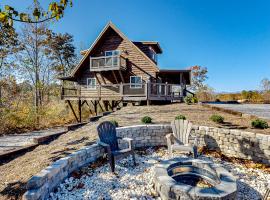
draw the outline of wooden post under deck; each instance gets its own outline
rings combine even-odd
[[[90,106],[86,100],[85,101],[85,102],[87,105],[91,114],[93,114],[93,113]]]
[[[108,101],[103,101],[103,104],[106,112],[107,111],[109,110],[108,107]]]
[[[98,113],[97,110],[97,100],[94,101],[94,108],[96,117]]]
[[[82,110],[82,105],[81,100],[78,100],[78,108],[79,118],[79,122],[82,122],[82,116],[81,112]]]
[[[71,100],[67,100],[67,102],[73,113],[74,117],[75,117],[77,122],[79,122],[79,120],[74,110],[70,101]]]
[[[144,87],[146,87],[145,90],[146,92],[147,106],[150,106],[151,102],[149,98],[150,98],[151,87],[150,83],[151,85],[150,79],[148,79],[147,82],[146,86]]]

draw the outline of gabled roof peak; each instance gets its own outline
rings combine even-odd
[[[153,61],[143,52],[119,30],[112,22],[113,21],[109,21],[100,33],[93,43],[89,49],[85,50],[82,52],[84,55],[82,59],[81,59],[79,63],[74,69],[71,74],[71,76],[74,76],[82,64],[86,59],[89,55],[92,50],[96,45],[100,39],[109,28],[112,28],[117,34],[128,42],[136,48],[139,53],[146,58],[149,62],[153,64],[154,68],[155,67],[158,71],[159,69],[154,61]]]

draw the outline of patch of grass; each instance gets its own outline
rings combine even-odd
[[[189,105],[192,104],[198,103],[198,98],[196,97],[191,96],[187,96],[184,98],[184,102]]]
[[[114,127],[119,127],[119,125],[117,121],[115,120],[110,120],[110,122],[114,125],[116,126]]]
[[[215,115],[215,114],[211,116],[210,119],[211,120],[216,123],[223,123],[224,121],[224,117],[223,117],[220,115]]]
[[[180,120],[181,119],[186,120],[186,117],[183,115],[179,115],[175,117],[175,120]]]
[[[148,116],[143,116],[145,117],[141,118],[141,122],[145,124],[149,124],[152,123],[152,118]]]
[[[260,119],[256,119],[252,121],[251,124],[253,128],[264,129],[268,128],[269,127],[267,122],[264,120]]]

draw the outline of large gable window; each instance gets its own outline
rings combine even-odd
[[[140,76],[130,76],[130,88],[142,88],[142,77]]]
[[[96,89],[96,78],[87,78],[87,88],[92,89]]]

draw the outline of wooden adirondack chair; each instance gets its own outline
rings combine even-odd
[[[189,142],[190,134],[192,127],[192,123],[186,120],[179,119],[181,120],[175,120],[171,122],[171,125],[173,133],[169,134],[166,135],[168,149],[170,157],[172,157],[172,153],[175,149],[175,151],[189,152],[193,153],[194,158],[198,157],[197,156],[197,138],[195,138],[194,143],[194,145],[190,145]]]
[[[105,121],[98,125],[97,129],[99,137],[99,139],[98,144],[99,144],[105,148],[108,155],[110,166],[113,173],[115,170],[115,160],[130,155],[132,155],[134,164],[134,167],[136,164],[135,159],[135,155],[133,143],[133,139],[131,138],[125,138],[117,137],[116,134],[116,127],[111,122]],[[118,139],[120,139],[124,140],[128,142],[129,146],[127,149],[120,149],[118,145]]]
[[[270,198],[270,181],[268,184],[268,187],[263,197],[263,200],[269,200]]]

